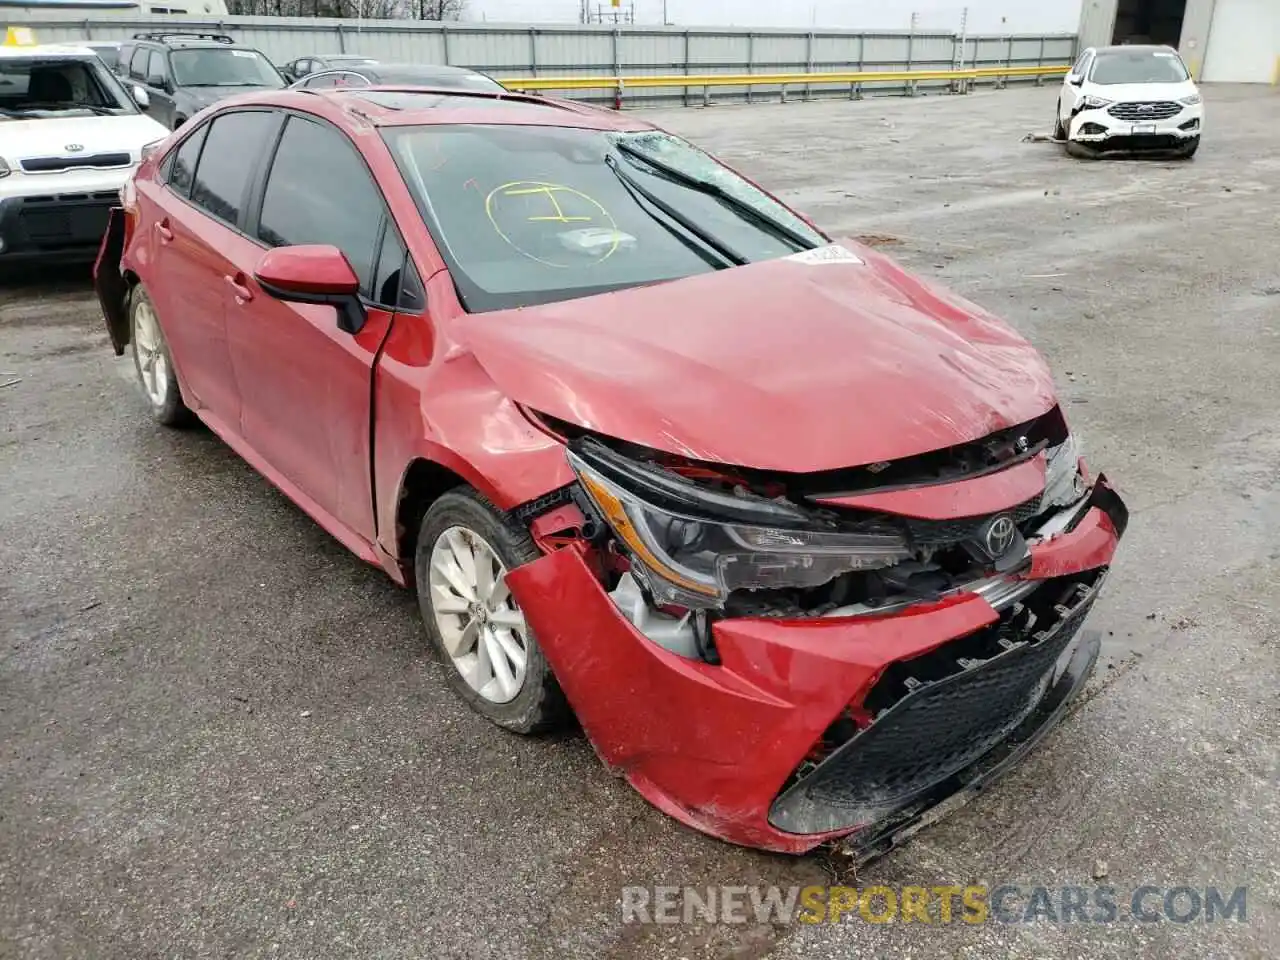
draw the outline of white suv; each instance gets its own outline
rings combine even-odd
[[[1203,118],[1202,98],[1178,52],[1166,46],[1134,46],[1091,47],[1082,53],[1064,82],[1055,119],[1055,139],[1063,140],[1072,156],[1090,157],[1110,151],[1159,151],[1190,158],[1199,148]]]
[[[93,51],[87,48],[55,46],[0,46],[0,264],[17,260],[91,256],[97,251],[112,206],[119,204],[119,190],[141,160],[145,150],[159,144],[168,134],[167,128],[140,112],[138,105]]]

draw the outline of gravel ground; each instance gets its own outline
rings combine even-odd
[[[458,705],[427,656],[411,599],[350,556],[207,432],[167,433],[146,421],[126,362],[112,357],[83,268],[0,276],[0,958],[234,957],[831,958],[862,955],[1060,957],[1265,957],[1280,955],[1277,663],[1280,628],[1280,214],[1280,96],[1270,89],[1208,88],[1209,136],[1195,162],[1070,162],[1052,145],[1018,142],[1047,124],[1055,94],[1048,86],[952,97],[671,110],[653,116],[729,159],[836,233],[874,239],[911,266],[1004,315],[1047,354],[1092,462],[1121,484],[1134,514],[1122,554],[1091,624],[1104,632],[1104,660],[1083,704],[1022,766],[987,793],[862,874],[859,884],[1092,885],[1101,871],[1123,900],[1136,885],[1249,887],[1246,922],[1067,924],[623,925],[618,905],[623,884],[825,884],[829,860],[765,856],[704,838],[663,817],[601,767],[580,735],[527,741],[501,733]]]

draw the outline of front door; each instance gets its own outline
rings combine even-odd
[[[347,532],[370,544],[375,537],[371,467],[371,398],[373,366],[393,319],[394,302],[381,295],[379,273],[404,264],[404,248],[366,165],[345,134],[322,122],[294,115],[288,118],[262,192],[260,212],[250,221],[248,233],[228,249],[238,268],[229,284],[228,335],[241,398],[243,435],[253,449]],[[343,251],[359,278],[368,316],[364,328],[354,335],[340,331],[334,307],[279,302],[266,294],[253,278],[257,263],[270,247],[301,244],[330,244]]]

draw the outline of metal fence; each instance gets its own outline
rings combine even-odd
[[[1075,35],[960,37],[952,33],[612,26],[484,24],[463,22],[363,21],[306,18],[228,17],[217,21],[99,14],[87,19],[43,14],[27,21],[43,43],[126,39],[136,32],[159,29],[217,31],[260,49],[278,64],[311,54],[358,53],[389,62],[439,63],[468,66],[502,78],[707,75],[940,71],[962,68],[1026,68],[1070,65],[1076,50]],[[900,94],[950,89],[954,81],[893,79],[857,85],[859,95]],[[627,89],[626,103],[640,105],[675,100],[703,102],[703,89],[635,86]],[[715,101],[775,97],[782,89],[754,84],[714,86],[711,96]],[[791,97],[850,96],[850,84],[814,82],[788,87]],[[599,91],[564,90],[564,95],[606,100]],[[1003,85],[1007,76],[986,81]]]

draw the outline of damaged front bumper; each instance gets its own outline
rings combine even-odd
[[[689,825],[733,843],[795,854],[840,836],[868,855],[892,843],[947,798],[975,788],[1021,754],[1060,717],[1093,668],[1099,641],[1080,632],[1127,522],[1127,510],[1101,476],[1086,501],[1063,514],[1059,527],[1031,544],[1031,564],[1018,575],[903,608],[860,615],[794,619],[747,617],[718,620],[712,627],[719,664],[689,659],[655,644],[623,616],[591,568],[587,547],[568,545],[510,573],[507,580],[598,755],[656,806]]]

